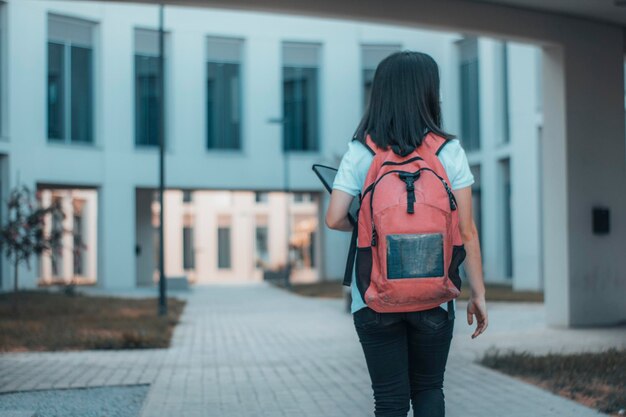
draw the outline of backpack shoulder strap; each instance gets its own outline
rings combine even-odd
[[[448,177],[442,164],[438,157],[439,154],[443,148],[450,141],[431,132],[429,132],[425,137],[421,145],[418,150],[419,154],[431,167],[434,170],[449,183]]]
[[[438,156],[443,149],[450,141],[449,139],[444,139],[442,143],[440,144],[435,153]]]
[[[369,134],[367,135],[366,136],[365,141],[363,141],[359,140],[355,135],[352,139],[353,141],[357,141],[367,148],[370,153],[375,156],[378,152],[379,154],[381,150],[375,143],[371,138]]]
[[[358,226],[354,224],[353,228],[346,264],[342,285],[349,287],[351,286],[354,266],[356,252],[358,232]]]

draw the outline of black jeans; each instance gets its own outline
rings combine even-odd
[[[443,388],[444,373],[453,332],[454,320],[449,320],[447,312],[441,306],[429,310],[406,313],[378,313],[367,307],[356,312],[353,317],[357,333],[365,355],[374,393],[376,417],[406,417],[409,410],[409,400],[413,407],[415,417],[445,417],[445,410]]]

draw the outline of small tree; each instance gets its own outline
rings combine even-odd
[[[54,218],[62,221],[65,216],[61,208],[60,202],[54,202],[48,207],[41,207],[34,197],[30,189],[26,186],[17,186],[10,193],[7,203],[7,219],[0,229],[0,237],[5,255],[10,259],[14,267],[14,292],[17,293],[19,288],[19,265],[25,263],[30,269],[30,260],[33,255],[40,255],[45,252],[61,246],[61,240],[63,236],[63,229],[54,229],[49,233],[45,233],[45,217],[49,214]]]

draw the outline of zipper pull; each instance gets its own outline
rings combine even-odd
[[[452,192],[447,183],[443,179],[443,183],[449,198],[450,206],[451,211],[455,211],[457,208],[457,206],[455,198]]]

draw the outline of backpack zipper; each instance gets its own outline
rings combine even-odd
[[[412,158],[405,161],[398,162],[390,161],[386,161],[380,166],[396,166],[403,165],[419,160],[423,160],[423,158],[419,156],[417,156]],[[363,191],[361,199],[373,188],[374,184],[375,183],[372,183]]]
[[[361,201],[362,201],[366,194],[371,191],[370,202],[370,214],[372,231],[371,246],[377,246],[377,234],[374,223],[373,212],[373,198],[376,185],[387,175],[393,173],[401,173],[419,175],[423,171],[428,171],[432,173],[440,180],[444,187],[448,196],[451,211],[455,211],[457,208],[456,200],[450,188],[444,178],[439,175],[433,170],[430,168],[421,168],[412,173],[401,170],[392,170],[387,172],[382,175],[364,191]]]

